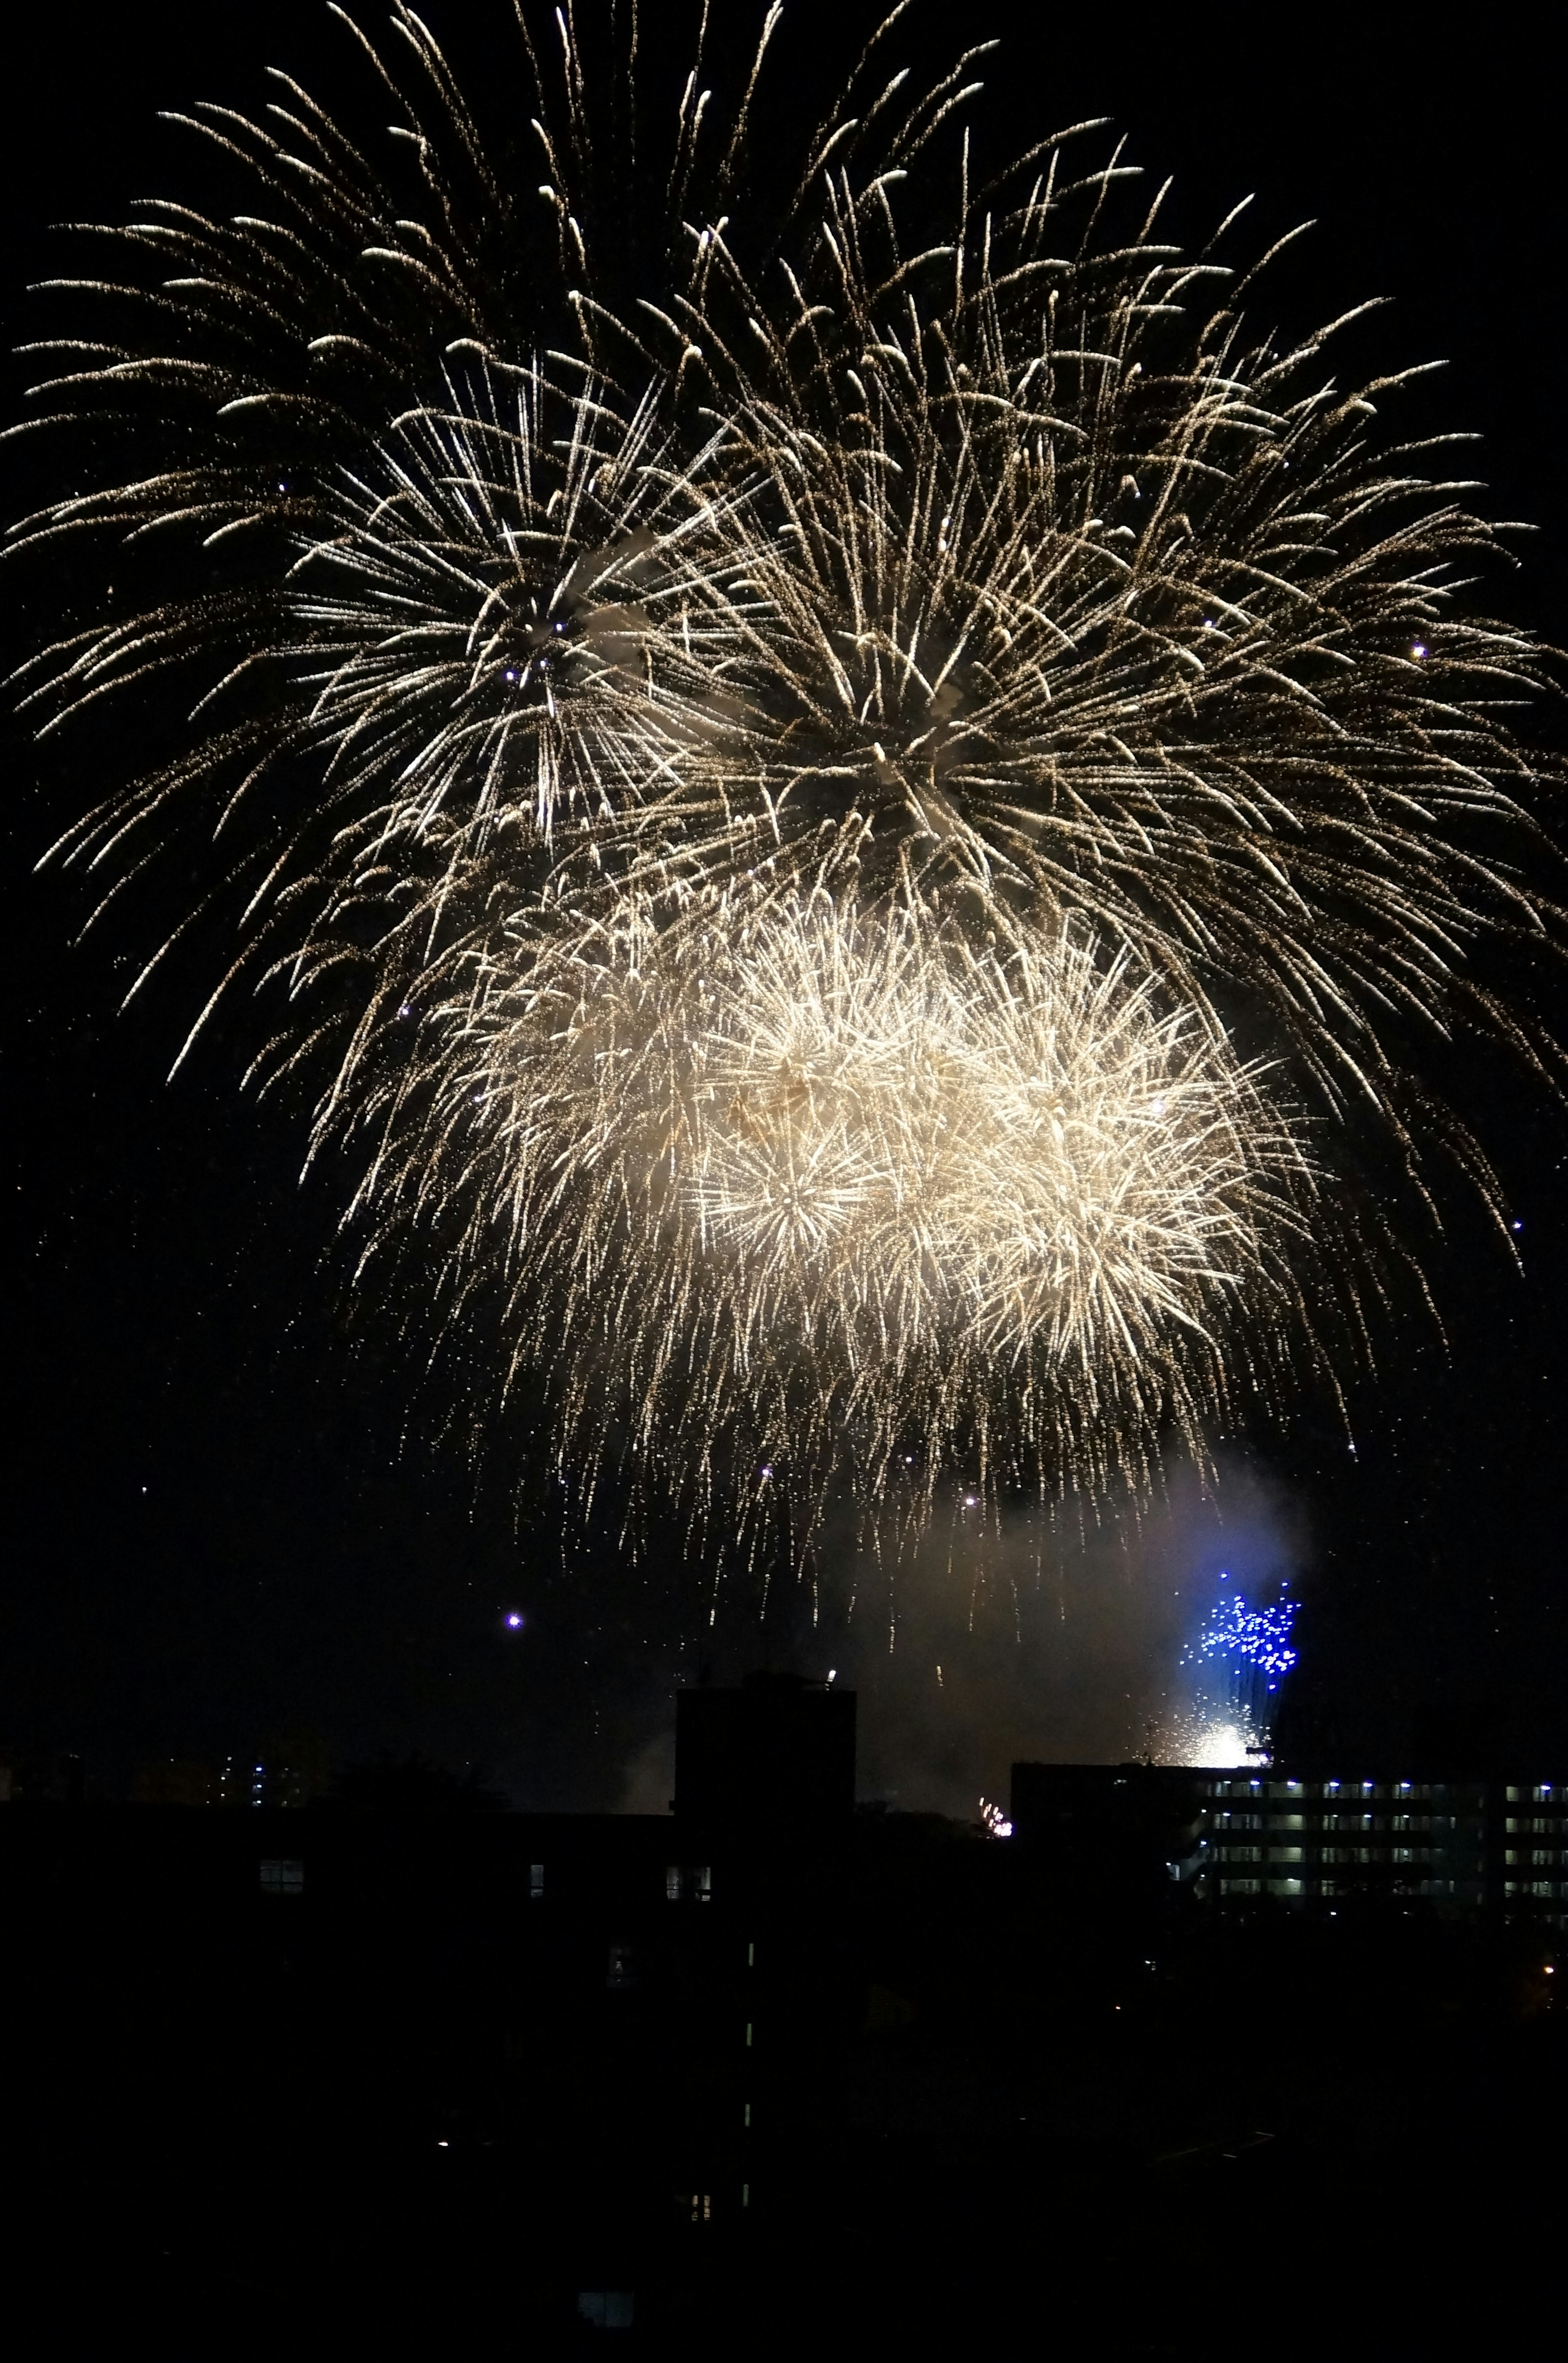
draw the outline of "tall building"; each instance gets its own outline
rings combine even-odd
[[[739,1826],[777,1831],[845,1821],[854,1809],[856,1703],[854,1693],[786,1673],[756,1672],[734,1689],[701,1685],[677,1693],[675,1810],[683,1825],[729,1830]]]

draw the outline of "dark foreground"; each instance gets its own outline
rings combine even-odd
[[[670,1821],[545,1823],[513,1815],[17,1806],[0,1817],[7,2317],[41,2326],[12,2353],[183,2357],[403,2349],[457,2357],[609,2351],[1127,2356],[1554,2352],[1560,2343],[1568,2169],[1568,2013],[1557,2008],[1558,1935],[1523,1922],[1442,1923],[1389,1895],[1351,1899],[1331,1916],[1222,1918],[1189,1896],[1064,1890],[1016,1848],[935,1821],[862,1815],[832,1844],[731,1841],[700,1867]]]

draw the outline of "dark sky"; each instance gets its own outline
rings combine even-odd
[[[111,1789],[145,1756],[254,1747],[306,1726],[348,1756],[419,1747],[456,1763],[487,1761],[522,1803],[613,1803],[638,1762],[656,1790],[671,1677],[704,1649],[726,1673],[760,1656],[843,1659],[884,1697],[883,1785],[912,1795],[898,1751],[942,1750],[861,1637],[801,1636],[799,1603],[778,1595],[766,1635],[738,1588],[704,1640],[701,1575],[664,1549],[635,1569],[602,1539],[561,1548],[544,1512],[517,1533],[508,1483],[407,1426],[408,1373],[387,1345],[349,1339],[331,1261],[331,1186],[298,1187],[299,1129],[236,1092],[241,1045],[221,1037],[172,1087],[162,1081],[190,1011],[175,989],[116,1018],[119,964],[145,940],[145,913],[79,949],[80,893],[32,863],[94,782],[55,776],[41,793],[26,739],[7,738],[5,1076],[17,1274],[8,1537],[0,1581],[0,1749],[80,1750]],[[1371,294],[1397,299],[1357,348],[1372,365],[1448,360],[1431,415],[1480,431],[1491,511],[1540,527],[1495,598],[1561,644],[1568,639],[1568,438],[1563,438],[1565,207],[1559,146],[1565,57],[1548,12],[1496,12],[1461,42],[1439,11],[1071,10],[987,0],[929,22],[1002,33],[998,137],[1020,140],[1088,116],[1112,116],[1152,175],[1176,174],[1178,224],[1198,231],[1255,189],[1258,242],[1307,216],[1319,226],[1281,282],[1280,305],[1302,327]],[[1522,1279],[1456,1203],[1448,1246],[1429,1257],[1449,1339],[1407,1316],[1378,1337],[1379,1371],[1352,1400],[1357,1449],[1311,1404],[1285,1439],[1258,1434],[1228,1462],[1238,1500],[1277,1502],[1308,1598],[1293,1707],[1301,1726],[1364,1754],[1485,1745],[1488,1731],[1568,1758],[1568,1616],[1562,1592],[1561,1395],[1568,1381],[1568,1261],[1557,1220],[1567,1137],[1560,1111],[1463,1047],[1452,1080],[1481,1120],[1524,1230]],[[155,110],[204,94],[253,104],[263,62],[288,62],[306,82],[334,48],[323,8],[289,0],[113,9],[64,3],[12,48],[0,278],[9,344],[28,333],[21,288],[53,263],[42,226],[180,184],[181,161]],[[1001,1783],[1012,1743],[1050,1747],[1038,1717],[1014,1712],[1030,1669],[949,1614],[942,1629],[970,1675],[943,1691],[957,1793],[977,1767]],[[801,0],[790,12],[812,39],[846,12]],[[429,8],[461,40],[479,9]],[[6,630],[19,649],[31,625],[9,600]]]

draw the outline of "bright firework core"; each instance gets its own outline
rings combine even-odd
[[[1171,1761],[1200,1769],[1226,1769],[1258,1762],[1264,1753],[1253,1734],[1240,1723],[1193,1717],[1181,1720],[1172,1728],[1169,1748]]]
[[[580,937],[519,982],[504,962],[425,1021],[433,1072],[447,1086],[404,1172],[379,1175],[382,1222],[404,1193],[419,1207],[460,1137],[468,1187],[482,1173],[494,1237],[506,1243],[520,1324],[544,1298],[569,1436],[597,1455],[608,1423],[630,1419],[668,1477],[701,1481],[713,1436],[733,1435],[754,1468],[789,1467],[800,1498],[816,1500],[834,1471],[873,1497],[911,1466],[919,1491],[962,1450],[1004,1478],[1060,1485],[1086,1468],[1143,1471],[1167,1425],[1194,1439],[1224,1395],[1223,1339],[1238,1312],[1263,1338],[1287,1303],[1283,1255],[1300,1222],[1309,1178],[1290,1130],[1217,1032],[1189,1009],[1171,1015],[1125,955],[1107,960],[1081,928],[982,943],[912,898],[864,915],[849,893],[757,889],[669,923]]]

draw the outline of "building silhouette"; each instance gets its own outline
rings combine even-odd
[[[297,2313],[312,2275],[348,2274],[357,2310],[426,2274],[435,2325],[458,2353],[480,2345],[453,2310],[485,2302],[544,2354],[614,2333],[722,2354],[787,2326],[796,2352],[846,2276],[916,2253],[858,2326],[930,2332],[920,2275],[944,2277],[962,2299],[944,2335],[959,2337],[1004,2271],[1037,2307],[1047,2226],[1056,2276],[1098,2257],[1097,2306],[1133,2257],[1169,2254],[1147,2283],[1156,2313],[1213,2213],[1240,2205],[1230,2173],[1255,2179],[1259,2227],[1275,2221],[1278,2176],[1298,2195],[1356,2168],[1356,2145],[1290,2150],[1291,2078],[1310,2123],[1329,2069],[1382,2025],[1397,2055],[1408,1994],[1420,1991],[1420,2091],[1451,2022],[1494,2063],[1453,2120],[1466,2142],[1500,2077],[1494,2018],[1549,2025],[1562,1899],[1562,1789],[1541,1781],[1399,1783],[1131,1766],[1014,1766],[1013,1831],[854,1805],[855,1695],[777,1675],[680,1694],[674,1811],[647,1815],[517,1814],[439,1767],[386,1766],[304,1807],[215,1768],[173,1768],[134,1805],[23,1798],[0,1808],[0,2019],[7,2075],[12,2221],[61,2239],[61,2273],[87,2234],[115,2284],[179,2268],[210,2335],[217,2291],[277,2288]],[[1394,2129],[1376,2135],[1416,2177],[1432,2138]],[[1535,2053],[1519,2052],[1518,2092],[1556,2091]],[[1515,2112],[1499,2136],[1529,2158],[1532,2122]],[[1268,2058],[1272,2119],[1255,2097],[1257,2057]]]

